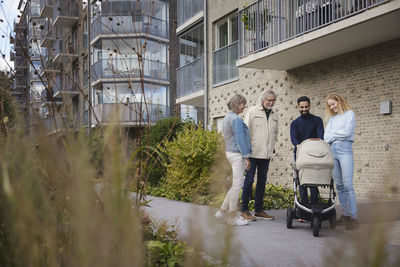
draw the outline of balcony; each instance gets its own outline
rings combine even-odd
[[[55,114],[57,115],[49,116],[47,117],[42,120],[42,122],[44,129],[47,134],[53,134],[63,129],[69,128],[73,128],[73,123],[68,118],[68,117],[60,115],[61,114]]]
[[[176,31],[178,33],[180,33],[187,29],[189,26],[203,19],[204,13],[203,14],[204,6],[204,1],[202,0],[178,0],[178,4],[177,17],[178,27]]]
[[[53,44],[56,39],[55,29],[52,29],[50,23],[47,21],[41,26],[42,30],[40,34],[41,41],[40,43],[40,47],[50,48]]]
[[[62,72],[61,71],[58,64],[53,63],[51,58],[47,58],[46,66],[45,67],[39,74],[42,78],[43,80],[44,78],[46,82],[49,82],[55,79],[55,76]]]
[[[400,0],[294,0],[284,1],[264,0],[255,3],[239,11],[239,46],[240,58],[236,63],[238,67],[251,68],[285,70],[291,69],[370,46],[400,37]]]
[[[99,15],[96,19],[91,26],[91,32],[90,36],[91,44],[95,43],[97,39],[102,37],[102,35],[117,35],[122,37],[143,36],[149,35],[162,38],[166,38],[166,41],[168,41],[168,35],[167,22],[163,20],[145,15],[139,14],[129,16],[112,16],[110,21],[110,16],[105,16]]]
[[[128,103],[124,104],[120,103],[103,103],[94,107],[93,110],[95,114],[92,114],[92,124],[108,124],[113,122],[121,125],[128,126],[144,126],[143,123],[147,123],[150,117],[150,122],[152,123],[169,116],[169,107],[165,105],[153,104],[147,104],[147,112],[143,103],[136,103]],[[138,112],[141,108],[142,112]]]
[[[239,76],[238,69],[236,66],[236,61],[238,58],[238,42],[235,42],[218,50],[213,52],[213,86],[217,86],[222,84],[236,80]]]
[[[66,28],[72,28],[78,21],[78,13],[79,15],[78,7],[74,0],[59,0],[53,9],[53,19],[54,17],[53,27]]]
[[[28,63],[25,59],[24,57],[16,57],[14,60],[14,69],[24,69],[28,68]]]
[[[27,87],[27,83],[26,78],[18,78],[14,79],[14,89],[18,90],[25,89]]]
[[[53,104],[59,105],[62,103],[62,99],[58,97],[54,97],[53,91],[52,88],[47,88],[43,90],[42,91],[40,95],[41,99],[41,100],[43,103],[42,105],[50,104],[55,103]]]
[[[18,22],[14,21],[13,28],[15,33],[16,32],[20,32],[26,30],[26,25],[25,21],[21,20]]]
[[[125,81],[136,78],[140,78],[140,73],[139,64],[137,58],[118,58],[116,59],[103,59],[96,62],[92,67],[93,73],[91,80],[94,82],[105,79],[109,79],[113,81],[116,79]],[[166,63],[145,59],[143,67],[143,78],[168,81],[168,67]]]
[[[78,84],[74,84],[72,80],[66,80],[65,76],[61,75],[57,75],[54,80],[53,85],[54,98],[55,97],[65,97],[65,95],[76,95],[80,93],[77,89]]]
[[[193,105],[191,106],[204,107],[204,65],[203,58],[198,58],[198,59],[177,69],[177,98],[176,102],[180,104]]]
[[[72,62],[78,58],[77,50],[75,45],[71,43],[67,43],[63,40],[62,39],[58,39],[54,41],[53,47],[54,63],[66,65]]]
[[[54,5],[55,0],[40,0],[40,17],[52,17],[53,13]]]

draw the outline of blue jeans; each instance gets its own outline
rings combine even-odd
[[[331,144],[333,156],[335,161],[335,165],[333,171],[333,176],[336,186],[341,207],[342,213],[346,216],[350,216],[353,218],[357,218],[357,213],[356,198],[354,189],[353,184],[353,174],[354,164],[353,155],[352,142],[335,142]]]
[[[255,196],[255,212],[259,212],[263,211],[263,201],[265,190],[268,169],[270,160],[268,159],[263,159],[249,158],[251,166],[249,171],[247,171],[242,190],[242,198],[241,211],[244,212],[249,210],[249,203],[252,192],[252,187],[254,180],[255,172],[257,168],[257,180]]]

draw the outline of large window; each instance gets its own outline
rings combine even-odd
[[[181,36],[180,37],[180,66],[185,65],[203,56],[204,47],[204,43],[203,24],[200,24],[191,30]]]
[[[238,19],[237,15],[232,15],[222,20],[214,25],[215,35],[214,49],[213,56],[213,84],[217,85],[221,83],[232,81],[237,79],[238,75],[238,69],[236,66],[236,61],[238,58]]]
[[[97,42],[93,49],[92,58],[94,73],[92,81],[98,78],[129,78],[138,77],[140,74],[140,67],[138,57],[135,51],[138,51],[144,44],[145,40],[135,39],[134,38],[126,39],[108,39]],[[143,76],[158,79],[168,79],[168,69],[167,65],[168,51],[168,44],[160,43],[146,39],[146,49],[144,55]]]
[[[182,25],[184,23],[191,18],[200,12],[203,11],[203,5],[204,1],[202,0],[178,0],[178,13],[177,11],[178,17],[178,26]]]

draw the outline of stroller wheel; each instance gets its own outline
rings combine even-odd
[[[293,213],[293,209],[292,207],[288,207],[287,210],[287,228],[290,229],[292,228]]]
[[[329,221],[330,227],[333,231],[336,227],[336,210],[333,209],[333,211],[330,216]]]
[[[313,219],[313,235],[314,237],[318,237],[319,236],[320,220],[319,216],[314,216]]]

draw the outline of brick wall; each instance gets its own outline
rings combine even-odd
[[[357,123],[354,147],[354,157],[355,161],[354,178],[356,193],[358,197],[369,197],[400,198],[400,171],[397,163],[400,159],[400,38],[391,41],[325,60],[295,69],[287,71],[276,71],[239,68],[239,80],[216,87],[212,87],[212,52],[208,54],[209,64],[208,72],[209,82],[208,94],[209,108],[208,114],[210,123],[216,118],[222,117],[227,113],[226,101],[232,94],[237,93],[243,94],[248,99],[248,106],[255,105],[261,92],[267,89],[273,89],[277,94],[276,108],[279,114],[279,136],[276,148],[277,153],[271,161],[268,182],[291,185],[292,181],[291,161],[292,157],[292,147],[289,134],[290,122],[299,115],[296,101],[299,96],[306,95],[311,98],[311,112],[323,118],[326,126],[327,120],[324,113],[326,95],[334,92],[344,95],[348,100],[356,115]],[[228,7],[220,0],[209,3],[208,12],[208,48],[212,51],[214,37],[213,22],[246,4],[244,1],[231,1]],[[392,100],[392,115],[379,115],[379,102]],[[387,144],[389,149],[384,149]]]

